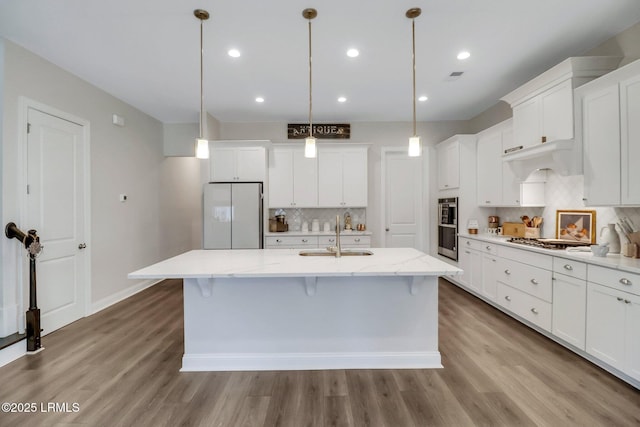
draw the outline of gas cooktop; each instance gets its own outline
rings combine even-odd
[[[513,237],[513,238],[507,240],[508,242],[536,247],[546,249],[553,249],[560,250],[565,249],[568,247],[584,246],[588,246],[591,244],[586,242],[573,241],[557,239],[546,239],[524,238]]]

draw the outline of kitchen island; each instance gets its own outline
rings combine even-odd
[[[431,368],[441,367],[438,339],[438,276],[460,274],[462,270],[414,249],[402,248],[372,248],[370,256],[300,256],[297,249],[239,250],[193,250],[129,274],[130,279],[161,279],[178,278],[184,280],[184,352],[181,371],[271,370]]]

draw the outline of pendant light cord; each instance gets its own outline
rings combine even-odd
[[[416,74],[415,51],[415,19],[412,19],[412,47],[413,79],[413,137],[417,136],[416,125]]]
[[[200,120],[200,124],[199,128],[200,132],[200,139],[204,138],[203,137],[203,116],[204,106],[203,83],[203,21],[204,20],[200,19]]]
[[[308,46],[309,56],[309,137],[313,137],[312,112],[312,38],[311,19],[309,19],[308,24],[308,32],[309,38],[308,36],[309,42]]]

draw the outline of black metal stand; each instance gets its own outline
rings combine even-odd
[[[26,234],[19,229],[12,221],[5,226],[5,234],[9,239],[15,238],[23,243],[29,254],[30,262],[30,277],[29,298],[30,300],[29,309],[26,314],[27,351],[33,352],[41,349],[41,332],[40,311],[37,306],[36,268],[36,264],[35,259],[42,250],[36,230],[29,230]]]

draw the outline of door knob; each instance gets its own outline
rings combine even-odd
[[[391,230],[387,227],[385,230],[387,232]]]
[[[85,249],[86,247],[86,243],[82,243],[78,245],[78,249]]]

